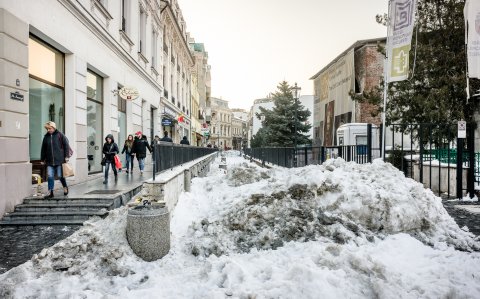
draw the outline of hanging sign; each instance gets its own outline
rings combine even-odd
[[[20,94],[17,90],[16,92],[11,92],[10,95],[10,99],[20,101],[24,101],[24,95]]]
[[[120,89],[118,93],[121,98],[125,100],[129,100],[129,101],[137,99],[139,95],[139,93],[137,89],[133,87],[124,87]]]

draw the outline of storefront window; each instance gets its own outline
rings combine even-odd
[[[89,173],[101,172],[102,170],[101,162],[102,156],[102,148],[103,142],[102,138],[103,132],[103,124],[102,120],[103,114],[103,78],[89,70],[88,69],[87,76],[87,147],[88,169]]]
[[[58,130],[64,132],[65,115],[64,108],[64,55],[60,52],[47,45],[42,42],[32,38],[29,39],[29,71],[30,75],[29,82],[29,131],[30,135],[29,140],[30,160],[39,160],[42,142],[45,131],[43,126],[45,122],[50,121],[55,122]]]

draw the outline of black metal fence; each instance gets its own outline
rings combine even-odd
[[[215,152],[218,150],[214,148],[198,147],[194,146],[174,144],[169,142],[159,142],[154,145],[153,154],[154,174],[164,170],[169,169]]]
[[[457,138],[457,123],[419,123],[417,124],[394,124],[389,127],[389,144],[386,148],[386,161],[390,162],[399,169],[404,172],[406,176],[419,181],[438,195],[447,198],[455,197],[462,198],[466,191],[472,197],[475,191],[475,185],[480,186],[480,173],[479,154],[475,152],[475,128],[474,124],[467,124],[467,138]]]

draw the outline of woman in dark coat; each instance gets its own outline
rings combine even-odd
[[[55,174],[59,177],[64,191],[64,195],[68,195],[68,187],[62,172],[62,163],[68,162],[69,154],[69,146],[68,139],[60,132],[56,128],[56,123],[49,121],[44,126],[47,132],[44,136],[41,149],[41,160],[47,165],[48,189],[49,193],[46,197],[51,198],[55,197],[53,191],[54,189],[54,180]]]
[[[121,153],[126,153],[126,173],[128,174],[130,168],[130,173],[133,172],[134,160],[134,156],[132,153],[134,140],[133,135],[130,134],[124,144],[124,145],[123,149]]]
[[[151,154],[152,150],[152,149],[150,145],[147,140],[147,137],[140,132],[137,132],[133,146],[132,152],[137,158],[137,160],[139,164],[140,171],[143,175],[144,167],[144,161],[146,157],[146,151],[148,147],[148,149]]]
[[[115,165],[115,161],[114,159],[115,155],[119,153],[119,149],[117,145],[114,141],[113,135],[109,134],[108,134],[105,139],[106,142],[103,146],[103,153],[105,156],[105,175],[103,184],[107,184],[108,182],[108,174],[110,166],[112,167],[114,173],[115,179],[116,181],[117,179],[117,170]]]

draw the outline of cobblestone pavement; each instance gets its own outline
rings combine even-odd
[[[18,227],[0,227],[0,274],[29,260],[34,254],[38,253],[43,249],[51,246],[74,233],[81,226],[22,226]]]

